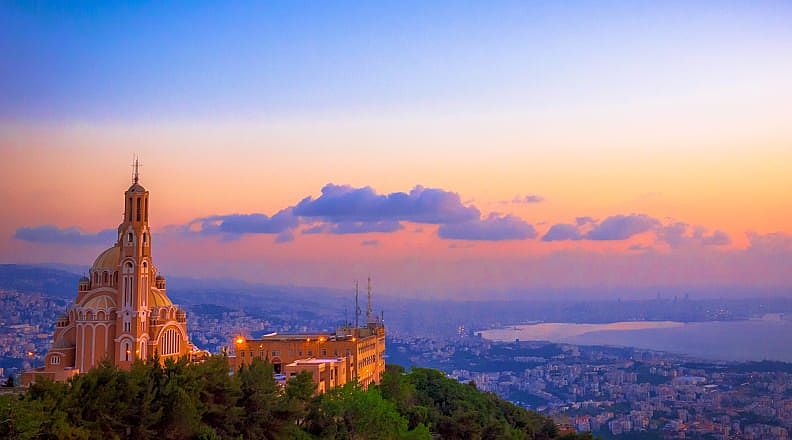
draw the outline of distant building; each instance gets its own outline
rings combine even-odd
[[[229,356],[230,366],[235,370],[244,365],[248,365],[255,359],[266,360],[272,364],[276,375],[295,372],[299,369],[306,369],[310,366],[321,364],[330,365],[329,359],[344,363],[343,369],[334,364],[339,373],[343,371],[345,380],[329,379],[314,375],[314,380],[320,389],[326,390],[344,383],[349,380],[355,380],[366,389],[371,383],[379,383],[385,370],[385,329],[383,319],[375,316],[372,311],[371,277],[368,279],[368,298],[366,310],[366,324],[361,326],[356,322],[361,310],[357,307],[357,290],[356,294],[356,321],[354,325],[350,323],[337,329],[335,333],[275,334],[266,335],[259,339],[249,339],[239,336],[232,341]]]
[[[321,394],[337,386],[347,384],[346,363],[345,357],[327,359],[319,358],[301,359],[288,364],[283,367],[283,373],[286,379],[293,377],[302,372],[308,372],[312,377],[313,381],[317,384],[316,393]]]
[[[122,222],[118,227],[116,243],[97,257],[87,276],[79,280],[76,301],[69,307],[66,314],[57,320],[52,346],[44,357],[45,366],[22,373],[22,383],[28,384],[42,375],[59,382],[87,370],[106,360],[123,369],[129,368],[136,359],[145,360],[157,354],[161,359],[181,357],[190,354],[194,348],[188,339],[186,327],[186,313],[171,302],[166,293],[166,282],[152,261],[152,241],[149,223],[149,193],[139,184],[136,161],[134,182],[124,194],[125,209]]]

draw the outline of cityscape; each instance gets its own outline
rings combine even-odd
[[[665,2],[512,1],[286,2],[38,2],[0,1],[0,439],[239,440],[789,440],[792,436],[792,54],[792,4],[789,0]]]
[[[410,330],[413,326],[422,327],[419,322],[408,325],[396,323],[387,339],[387,362],[408,367],[418,366],[436,368],[462,383],[475,383],[478,389],[495,393],[526,408],[551,416],[561,426],[568,426],[579,432],[591,432],[600,438],[706,438],[787,439],[792,428],[792,364],[778,361],[732,362],[702,359],[666,352],[625,347],[576,345],[538,341],[492,341],[482,338],[473,321],[430,337]],[[311,331],[334,331],[339,322],[338,311],[301,315],[301,308],[283,310],[275,314],[253,307],[234,308],[231,300],[225,304],[188,304],[190,340],[212,352],[220,352],[229,347],[242,330],[249,338],[278,333],[305,333]],[[0,337],[4,379],[42,363],[50,342],[55,320],[67,307],[66,301],[39,293],[3,290],[0,321],[3,333]],[[743,314],[788,309],[786,301],[752,301],[753,308],[744,306],[741,301],[719,302],[718,312],[739,320]],[[689,300],[687,310],[707,310],[708,301]],[[479,326],[485,329],[499,324],[481,316]],[[627,307],[634,312],[644,309],[639,302]],[[57,276],[76,278],[76,274],[56,271]],[[596,310],[601,306],[593,302],[586,308]],[[614,315],[622,320],[630,316]],[[243,296],[238,303],[246,304]]]

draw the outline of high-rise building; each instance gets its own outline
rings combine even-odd
[[[170,301],[166,293],[166,281],[152,261],[152,240],[149,222],[149,193],[139,182],[136,160],[133,183],[124,194],[124,217],[118,228],[116,243],[97,257],[87,275],[79,280],[76,300],[57,322],[52,345],[44,359],[45,366],[23,373],[22,383],[29,383],[39,376],[46,376],[54,380],[63,380],[88,370],[106,359],[121,368],[129,368],[136,359],[146,360],[156,355],[161,359],[188,355],[194,349],[188,339],[186,324],[186,313]]]

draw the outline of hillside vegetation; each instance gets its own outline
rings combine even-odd
[[[161,367],[158,362],[138,363],[128,372],[103,364],[66,384],[47,382],[33,384],[25,394],[0,396],[0,438],[21,439],[401,439],[499,439],[549,439],[557,437],[557,429],[550,419],[520,408],[493,395],[449,379],[437,370],[415,369],[407,374],[398,366],[389,366],[381,385],[364,390],[355,384],[349,384],[320,396],[314,396],[314,386],[307,373],[292,378],[282,390],[274,381],[271,366],[265,362],[257,362],[230,375],[226,358],[217,356],[199,365],[168,361]]]

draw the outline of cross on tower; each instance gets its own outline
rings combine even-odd
[[[133,164],[131,165],[134,171],[133,174],[133,180],[135,184],[137,184],[139,180],[139,167],[142,167],[141,166],[138,159],[136,155]]]

